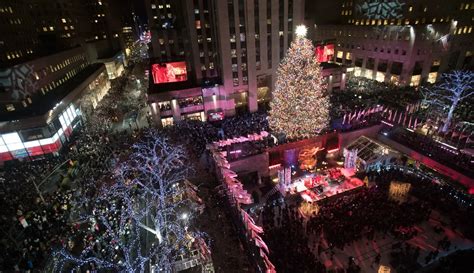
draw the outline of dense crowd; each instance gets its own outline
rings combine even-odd
[[[234,117],[223,120],[216,123],[204,123],[199,121],[189,120],[184,120],[173,126],[165,127],[163,131],[171,139],[180,143],[183,143],[199,157],[204,151],[207,144],[220,139],[225,139],[243,136],[269,130],[266,118],[266,113],[258,112]]]
[[[368,188],[364,187],[344,195],[336,196],[326,199],[319,203],[319,210],[308,217],[303,217],[299,211],[299,205],[289,202],[265,206],[262,216],[262,221],[265,232],[265,240],[270,248],[271,260],[275,262],[278,272],[338,272],[331,271],[324,266],[323,253],[333,262],[336,249],[342,250],[348,245],[363,238],[374,241],[375,233],[390,237],[398,243],[394,243],[390,254],[391,264],[399,272],[412,272],[421,266],[418,260],[420,249],[409,245],[405,242],[418,235],[415,226],[428,220],[433,210],[437,210],[447,216],[450,220],[449,226],[454,230],[458,230],[466,236],[472,239],[474,235],[470,227],[474,226],[474,214],[472,208],[473,200],[455,189],[448,185],[435,183],[428,178],[414,173],[392,168],[367,173],[369,180],[376,182],[375,186]],[[389,189],[390,181],[405,181],[411,183],[412,187],[409,197],[403,202],[390,198]],[[451,243],[445,235],[437,244],[437,249],[430,252],[423,260],[426,264],[437,258],[441,250],[449,250]],[[341,272],[360,272],[356,261],[350,256]],[[378,264],[380,257],[380,253],[373,257],[373,263]],[[324,234],[325,241],[317,240]],[[440,227],[436,227],[434,232],[439,232]]]
[[[117,163],[126,159],[134,142],[141,137],[142,131],[112,131],[113,124],[131,111],[138,111],[143,105],[144,99],[123,94],[127,82],[126,75],[113,82],[111,90],[92,114],[86,118],[83,128],[76,132],[69,146],[65,148],[61,155],[37,161],[14,163],[0,170],[0,191],[1,221],[0,228],[4,234],[0,242],[5,254],[0,257],[0,271],[14,271],[31,272],[44,267],[48,260],[48,254],[54,249],[65,247],[72,250],[86,244],[85,240],[94,240],[94,225],[82,229],[79,221],[90,208],[90,204],[77,202],[94,196],[101,183],[107,183],[112,169]],[[271,259],[277,267],[277,272],[328,272],[319,255],[324,251],[334,255],[334,248],[343,249],[346,245],[363,237],[373,238],[376,231],[386,233],[404,242],[417,234],[402,232],[400,228],[409,228],[427,219],[433,209],[449,213],[453,225],[461,229],[468,224],[474,225],[472,210],[463,209],[466,205],[453,198],[454,189],[448,189],[425,179],[394,170],[368,173],[371,181],[377,182],[377,187],[363,188],[349,195],[330,199],[324,202],[319,212],[306,219],[300,215],[297,206],[284,204],[277,207],[268,207],[263,211],[264,239],[271,249]],[[203,154],[207,144],[217,140],[242,136],[269,130],[266,113],[259,112],[237,116],[214,123],[186,120],[163,129],[162,133],[173,141],[184,145],[198,157]],[[35,189],[33,181],[38,185],[58,164],[69,160],[74,163],[79,175],[73,175],[67,169],[61,174],[71,182],[59,186],[50,184],[48,189],[42,189],[44,202]],[[413,183],[412,195],[417,198],[401,204],[387,198],[388,182],[395,179],[406,179]],[[403,135],[397,141],[410,143],[428,151],[440,160],[446,159],[451,164],[455,161],[465,169],[468,162],[447,156],[433,146]],[[395,260],[403,261],[417,255],[415,250],[402,244],[393,248]],[[333,116],[349,111],[351,99],[342,95],[332,102],[338,105]],[[269,138],[246,147],[247,151],[261,151],[272,143]],[[368,126],[379,121],[375,116],[352,126],[350,130]],[[351,256],[347,261],[346,272],[359,272],[360,268]],[[323,232],[330,247],[309,239]],[[181,107],[202,104],[202,100],[179,101]],[[446,239],[439,243],[439,248],[449,248],[449,243]],[[95,246],[99,255],[104,246],[99,244]],[[365,107],[357,95],[357,107]],[[427,263],[438,255],[434,251]],[[474,237],[468,230],[463,230],[467,235]],[[170,110],[165,105],[161,110]]]
[[[190,106],[203,105],[203,100],[202,96],[197,96],[199,97],[186,98],[178,100],[178,105],[179,103],[180,108],[184,108]]]
[[[472,155],[465,154],[459,151],[453,151],[453,149],[448,149],[432,138],[428,136],[424,136],[420,134],[407,131],[400,128],[397,128],[388,132],[387,137],[415,150],[434,159],[434,160],[461,172],[462,173],[472,177],[474,176],[474,165],[471,159]]]
[[[341,91],[336,91],[331,94],[331,109],[330,114],[333,119],[341,118],[346,113],[352,112],[356,110],[360,110],[380,104],[386,106],[396,109],[405,109],[406,106],[421,99],[419,92],[415,92],[414,87],[402,87],[360,77],[350,77],[346,85],[346,89]]]
[[[68,146],[63,148],[60,156],[34,161],[10,163],[0,171],[0,181],[2,185],[0,193],[2,209],[0,214],[2,231],[6,234],[0,242],[6,254],[0,258],[0,270],[30,272],[43,268],[51,262],[49,254],[55,249],[65,248],[76,251],[88,243],[83,239],[94,240],[94,227],[83,221],[92,205],[86,201],[95,196],[102,183],[110,183],[110,172],[114,165],[126,159],[130,152],[131,146],[144,133],[138,130],[132,131],[112,130],[114,122],[125,116],[130,109],[122,106],[132,104],[127,102],[135,98],[124,98],[125,76],[114,81],[112,88],[92,114],[85,117],[83,127],[74,133]],[[268,129],[265,114],[257,113],[229,119],[213,125],[196,121],[183,121],[175,126],[164,129],[162,133],[174,141],[185,144],[199,156],[204,150],[206,144],[219,139],[259,132],[263,129]],[[65,161],[73,162],[78,175],[71,176],[68,163],[61,173],[69,182],[60,186],[47,183],[51,187],[46,190],[41,188],[44,203],[34,188],[33,179],[38,185],[57,165]],[[94,265],[85,265],[83,269],[93,269]],[[103,245],[96,245],[96,249],[105,249]]]
[[[1,185],[0,200],[1,211],[0,216],[2,220],[0,228],[4,234],[0,243],[4,254],[0,258],[0,269],[10,271],[27,271],[37,267],[44,259],[48,249],[54,241],[58,241],[57,235],[63,231],[65,218],[65,212],[68,208],[71,191],[66,191],[59,193],[55,192],[43,194],[44,203],[34,188],[33,182],[40,184],[45,174],[45,170],[51,171],[62,158],[53,158],[37,162],[30,162],[20,166],[14,165],[0,172],[0,181]]]
[[[80,214],[86,204],[76,204],[77,201],[94,195],[100,181],[104,181],[112,166],[127,154],[134,139],[128,132],[111,132],[112,123],[121,113],[117,112],[117,106],[116,101],[120,100],[124,89],[118,87],[125,84],[126,76],[117,80],[108,94],[103,98],[103,102],[94,111],[93,115],[86,117],[82,128],[77,131],[70,139],[70,143],[62,149],[61,154],[55,157],[49,156],[45,159],[23,162],[8,162],[0,172],[0,181],[2,185],[0,194],[2,210],[0,214],[1,220],[1,229],[6,234],[0,242],[6,254],[0,258],[0,270],[9,272],[13,271],[30,272],[46,267],[52,250],[56,248],[66,247],[71,240],[70,236],[77,236],[78,229],[75,221],[80,218]],[[42,192],[42,199],[35,188],[35,184],[40,186],[38,190]],[[76,169],[77,176],[71,174],[71,169]],[[73,163],[74,167],[63,162]],[[50,175],[54,169],[54,175]]]

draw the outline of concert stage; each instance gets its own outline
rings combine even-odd
[[[357,178],[351,177],[354,173],[343,168],[331,168],[331,169],[309,174],[292,179],[291,183],[287,185],[286,192],[290,194],[299,194],[302,198],[304,200],[311,203],[319,201],[329,197],[343,193],[360,187],[364,185],[363,181]]]

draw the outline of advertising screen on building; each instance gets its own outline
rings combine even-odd
[[[316,46],[316,47],[315,51],[318,62],[327,62],[331,60],[333,58],[334,54],[334,44],[328,44],[326,45],[322,45]]]
[[[208,120],[211,121],[219,121],[224,119],[225,117],[225,116],[224,112],[220,111],[218,112],[214,112],[208,113]]]
[[[153,80],[155,84],[178,82],[187,81],[187,77],[186,62],[172,62],[168,63],[152,64],[152,72]]]

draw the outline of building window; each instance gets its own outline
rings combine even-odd
[[[6,110],[10,112],[13,111],[15,111],[15,108],[13,104],[7,104],[6,106]]]
[[[428,77],[427,82],[432,83],[430,84],[434,84],[436,82],[437,74],[439,73],[435,72],[432,72],[428,74]]]
[[[413,75],[411,78],[410,82],[410,86],[418,86],[420,82],[421,78],[421,75]]]

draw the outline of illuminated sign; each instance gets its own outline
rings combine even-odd
[[[216,121],[223,120],[225,116],[223,112],[212,112],[214,113],[209,113],[208,116],[208,120],[211,121]]]
[[[316,46],[315,51],[316,57],[319,63],[320,62],[327,62],[331,60],[333,58],[334,54],[334,44],[326,44],[328,45],[324,45]]]
[[[76,110],[72,104],[60,114],[58,118],[61,126],[58,130],[52,137],[23,142],[18,133],[14,132],[0,135],[0,161],[6,161],[14,159],[24,158],[30,156],[36,156],[56,152],[62,147],[61,137],[72,135],[72,122],[77,116]]]
[[[152,64],[152,70],[153,80],[155,84],[186,81],[187,77],[186,62],[171,62],[173,63],[168,63]]]

